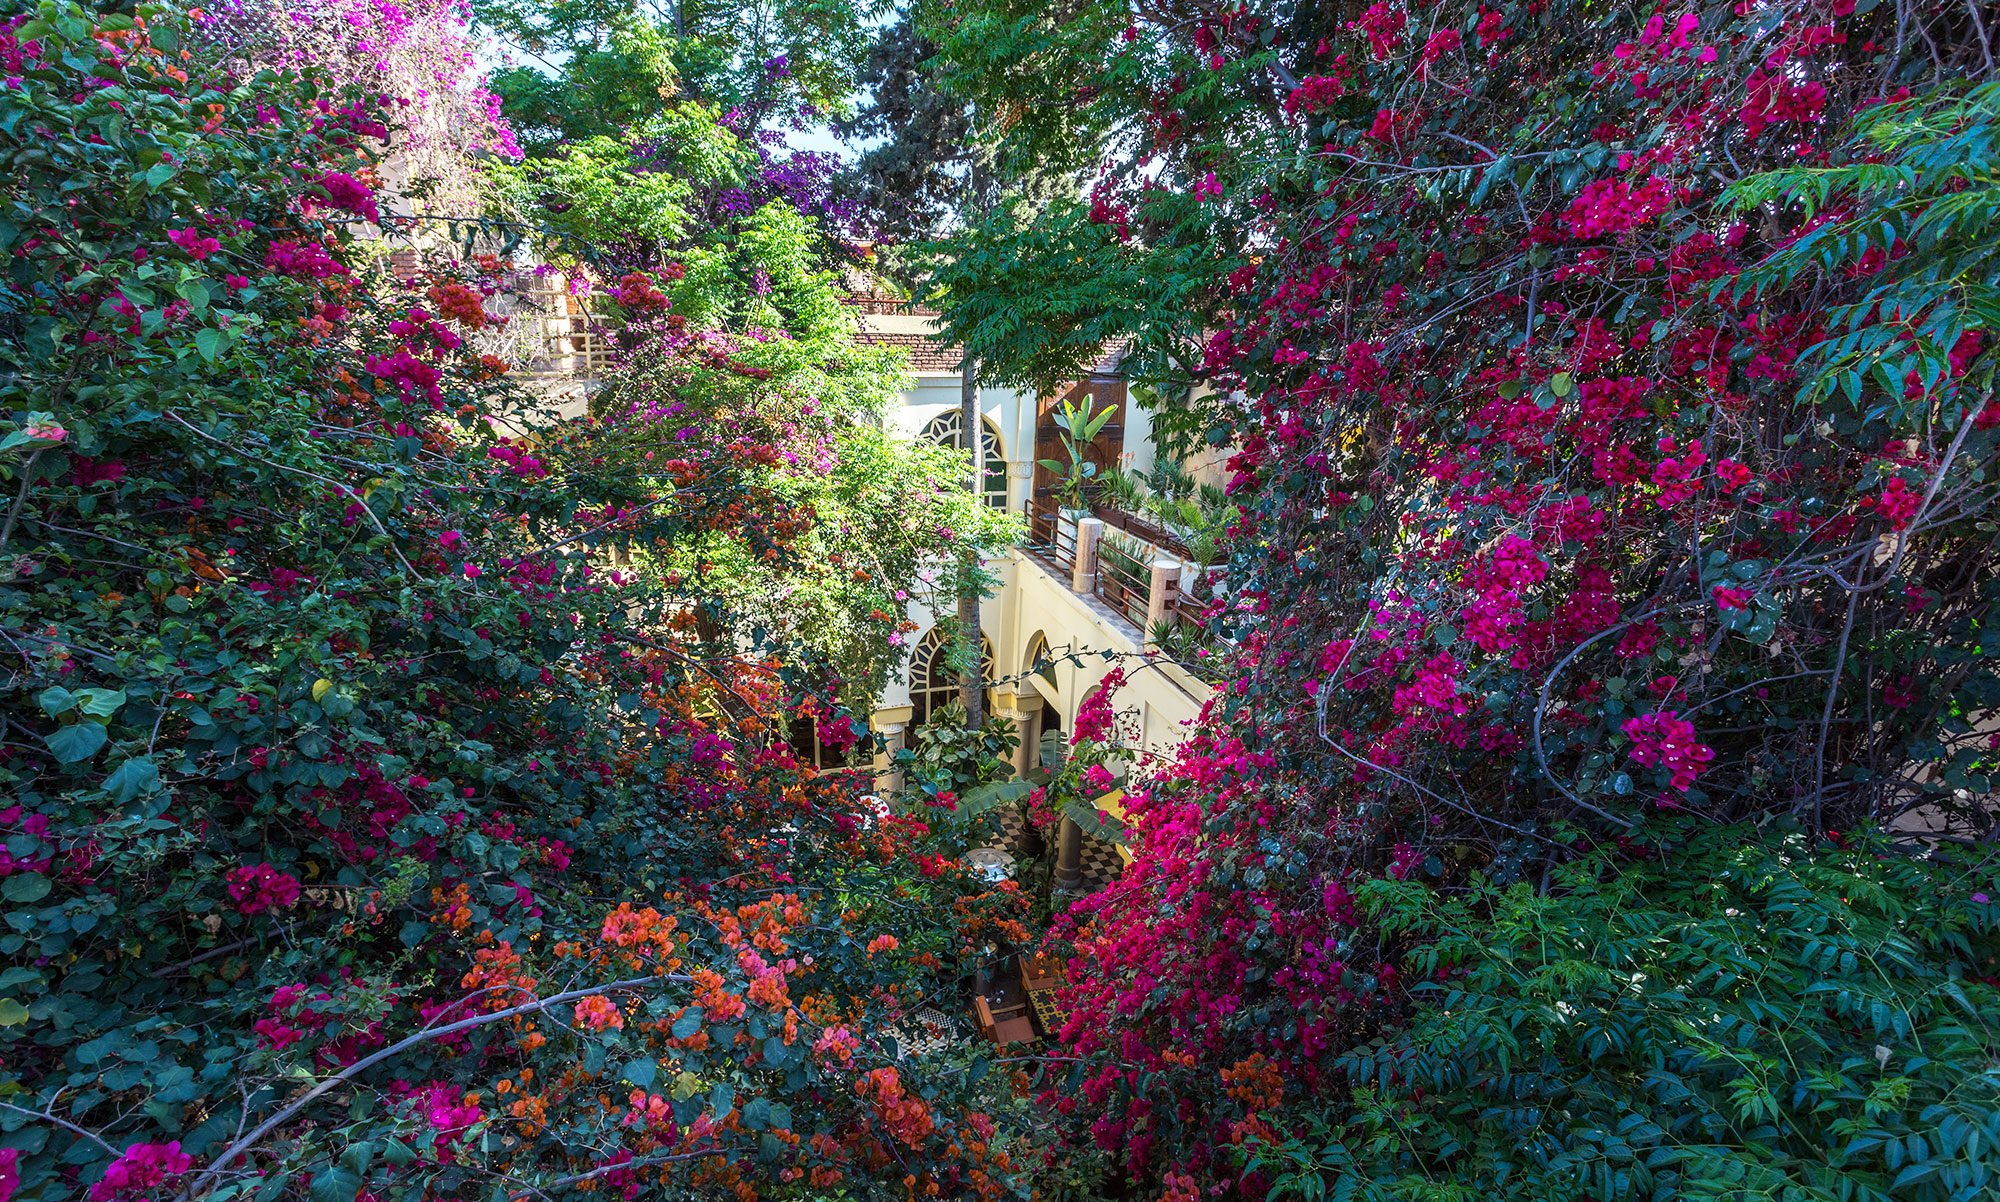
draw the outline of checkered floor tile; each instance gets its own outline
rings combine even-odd
[[[1122,873],[1123,863],[1114,844],[1083,834],[1080,861],[1082,880],[1079,891],[1085,893],[1093,893],[1108,887]]]
[[[1086,894],[1104,889],[1122,873],[1123,863],[1114,844],[1096,838],[1086,833],[1082,837],[1080,860],[1082,880],[1075,893]],[[1006,849],[1018,859],[1025,858],[1025,837],[1024,825],[1017,809],[1012,806],[1004,806],[995,811],[1002,832],[995,845]]]
[[[924,1006],[911,1015],[902,1027],[890,1026],[887,1031],[896,1041],[900,1056],[926,1056],[936,1053],[962,1041],[957,1024],[947,1015],[934,1007]]]

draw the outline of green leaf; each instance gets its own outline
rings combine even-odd
[[[1551,391],[1558,397],[1567,397],[1573,389],[1573,378],[1569,372],[1555,372],[1548,379],[1548,384]]]
[[[709,1106],[712,1113],[719,1119],[726,1115],[733,1107],[735,1092],[733,1087],[728,1081],[719,1081],[713,1086],[709,1098]]]
[[[106,777],[102,787],[113,796],[114,801],[122,805],[140,796],[151,793],[159,785],[159,774],[157,766],[151,758],[146,756],[136,756],[125,759]]]
[[[767,1099],[759,1097],[752,1100],[744,1106],[741,1117],[744,1126],[753,1131],[763,1131],[769,1126],[770,1104]]]
[[[4,896],[6,900],[18,903],[29,904],[40,900],[48,895],[52,887],[47,877],[38,872],[14,873],[6,878],[4,884],[0,884],[0,896]]]
[[[343,1166],[329,1166],[314,1177],[309,1185],[309,1196],[312,1202],[354,1202],[362,1187],[362,1177]]]
[[[29,1016],[29,1009],[15,998],[0,998],[0,1027],[7,1027],[19,1025],[25,1022]]]
[[[705,1017],[703,1009],[699,1007],[693,1007],[680,1016],[672,1025],[671,1033],[674,1038],[685,1039],[693,1036],[701,1029]]]
[[[156,190],[174,176],[175,169],[173,164],[163,161],[151,167],[145,175],[144,180],[149,190]]]
[[[63,727],[45,739],[58,762],[73,763],[87,760],[106,744],[108,737],[103,727],[94,722],[86,721]]]
[[[641,1088],[650,1088],[656,1079],[658,1066],[656,1061],[649,1058],[638,1058],[627,1063],[621,1071],[624,1079]]]
[[[1026,780],[1000,781],[977,786],[960,796],[957,813],[961,817],[974,817],[1002,805],[1018,801],[1032,792],[1034,786]]]
[[[76,706],[77,700],[74,694],[60,686],[52,686],[41,693],[38,699],[40,706],[45,713],[51,716],[60,716]]]
[[[97,688],[84,688],[75,695],[82,704],[83,712],[93,717],[106,718],[113,716],[127,702],[127,695],[122,691]]]
[[[350,1146],[340,1157],[340,1164],[358,1177],[365,1177],[375,1151],[373,1143],[363,1141]]]
[[[223,344],[223,332],[213,327],[204,327],[196,332],[195,343],[197,349],[203,358],[211,362],[216,361]]]

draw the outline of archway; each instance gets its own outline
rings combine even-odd
[[[946,630],[941,626],[934,626],[920,642],[912,658],[909,680],[914,724],[922,725],[936,709],[958,700],[959,680],[948,662]],[[982,634],[980,675],[983,683],[994,681],[994,659],[991,641]]]
[[[1026,771],[1032,771],[1042,763],[1041,746],[1044,737],[1052,732],[1059,736],[1063,726],[1061,710],[1042,689],[1036,687],[1036,680],[1044,681],[1052,691],[1058,688],[1058,680],[1046,635],[1038,631],[1029,641],[1022,668],[1023,680],[1017,691],[1024,714],[1021,734]]]
[[[1005,508],[1007,504],[1007,465],[998,428],[991,420],[981,416],[981,428],[985,463],[981,492],[986,502],[994,507]],[[954,409],[935,417],[925,428],[922,437],[939,444],[969,451],[970,446],[965,438],[961,411]]]

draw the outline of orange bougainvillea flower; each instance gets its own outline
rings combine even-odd
[[[600,995],[583,999],[575,1006],[575,1018],[578,1023],[594,1030],[621,1029],[625,1026],[623,1013],[617,1005],[606,997]]]

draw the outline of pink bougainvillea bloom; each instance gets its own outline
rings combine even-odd
[[[236,900],[239,912],[249,915],[273,909],[288,908],[298,902],[300,890],[298,880],[267,863],[233,869],[228,875],[228,893]]]
[[[106,1171],[102,1179],[92,1186],[89,1195],[93,1202],[110,1202],[143,1197],[186,1174],[194,1166],[192,1157],[182,1152],[179,1140],[163,1144],[135,1144],[127,1148]]]
[[[167,239],[199,262],[220,250],[220,241],[212,237],[205,237],[196,229],[173,229],[168,231]]]
[[[1904,529],[1922,504],[1922,494],[1909,486],[1908,482],[1899,477],[1892,477],[1885,483],[1883,492],[1876,502],[1877,511],[1896,529]]]
[[[1626,720],[1621,729],[1633,741],[1629,753],[1634,761],[1644,767],[1665,766],[1671,773],[1671,787],[1684,794],[1715,755],[1714,750],[1695,741],[1695,727],[1673,711],[1660,711]]]
[[[252,1027],[263,1045],[275,1051],[282,1050],[301,1039],[304,1034],[298,1029],[290,1026],[279,1020],[267,1019],[258,1020]]]

